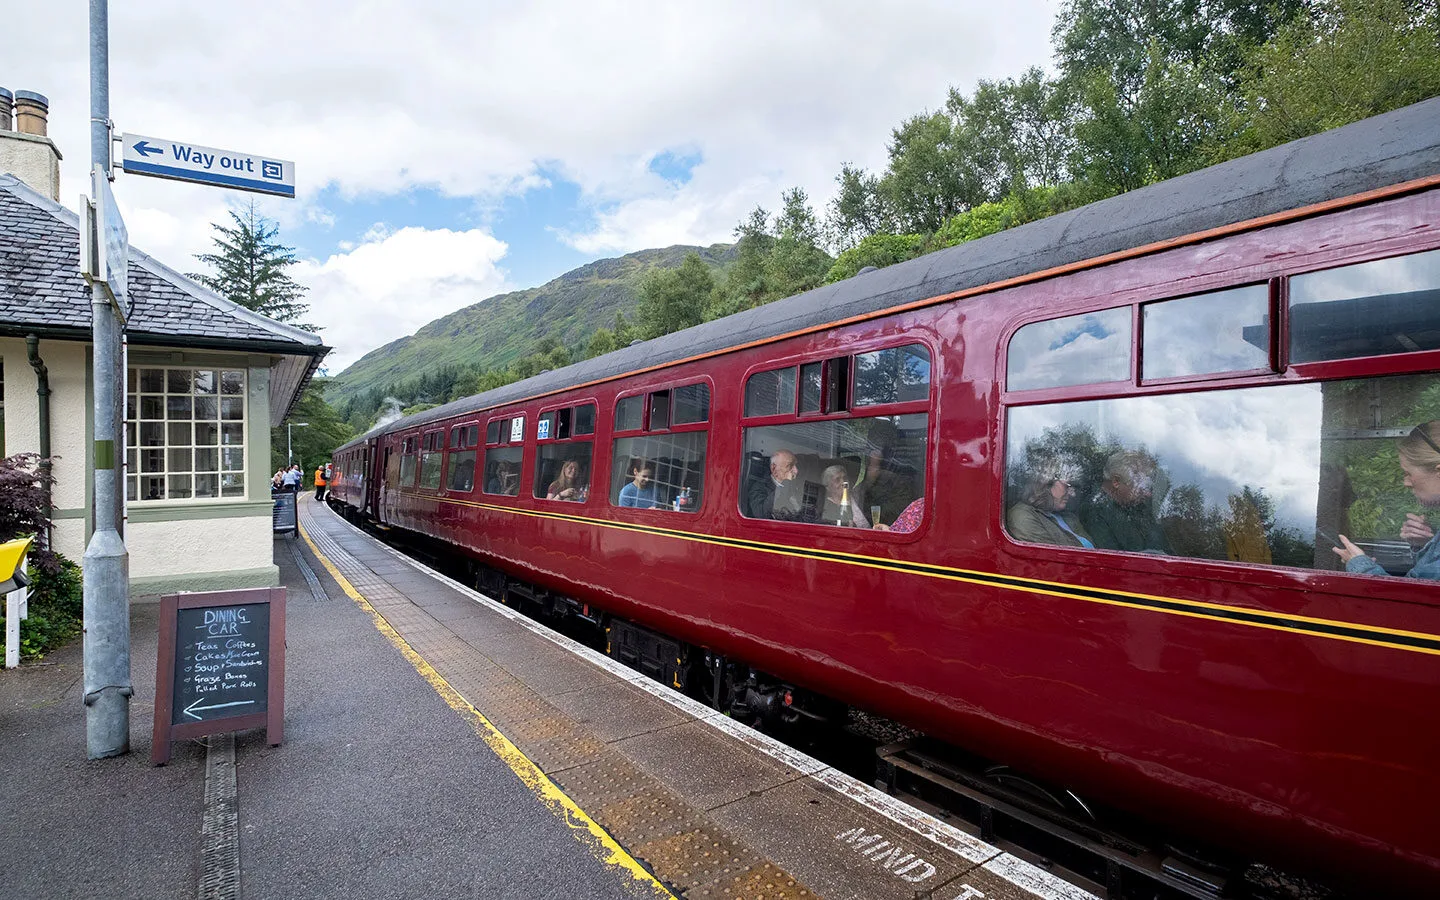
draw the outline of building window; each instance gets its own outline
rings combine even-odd
[[[131,501],[238,499],[245,497],[246,373],[242,370],[144,367],[128,369],[126,407],[126,497]]]

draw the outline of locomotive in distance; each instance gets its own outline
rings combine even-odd
[[[625,637],[627,658],[722,705],[745,701],[767,713],[783,695],[801,712],[824,713],[825,698],[871,710],[1195,838],[1309,872],[1366,884],[1369,896],[1440,886],[1440,606],[1425,507],[1440,503],[1440,446],[1440,392],[1440,105],[1435,99],[429,410],[367,433],[336,451],[332,502],[347,513],[441,541],[473,561],[483,587],[499,574],[585,613]]]

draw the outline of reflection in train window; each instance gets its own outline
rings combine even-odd
[[[796,405],[796,371],[794,367],[756,373],[746,381],[744,415],[748,417],[795,413]]]
[[[616,405],[614,427],[615,432],[637,430],[643,427],[644,396],[632,396],[620,399]]]
[[[855,361],[854,405],[858,406],[929,400],[931,360],[928,349],[919,343],[856,355]]]
[[[1006,389],[1012,391],[1125,381],[1130,377],[1131,343],[1131,307],[1113,309],[1028,324],[1019,329],[1011,339],[1008,353]]]
[[[1440,349],[1440,250],[1426,252],[1299,275],[1289,279],[1290,361],[1297,363]]]
[[[1419,424],[1440,418],[1440,377],[1423,375],[1264,386],[1199,393],[1142,396],[1018,407],[1007,411],[1005,528],[1016,540],[1110,550],[1332,570],[1344,568],[1333,548],[1343,533],[1376,562],[1373,573],[1405,574],[1416,564],[1419,548],[1400,536],[1408,513],[1434,515],[1405,484],[1397,444]]]
[[[1142,376],[1145,380],[1268,369],[1270,365],[1269,287],[1261,284],[1143,305]]]
[[[892,523],[907,506],[924,495],[928,414],[916,414],[804,422],[745,429],[740,509],[746,517],[865,528]]]

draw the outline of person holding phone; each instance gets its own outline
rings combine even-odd
[[[1440,508],[1440,420],[1433,420],[1416,427],[1401,441],[1397,448],[1404,477],[1403,484],[1411,490],[1421,507]],[[1417,513],[1407,513],[1405,522],[1400,528],[1400,537],[1417,549],[1416,562],[1406,577],[1440,581],[1440,541],[1424,516]],[[1332,548],[1344,563],[1347,572],[1380,575],[1388,574],[1373,558],[1367,555],[1344,534],[1339,534],[1339,545]]]

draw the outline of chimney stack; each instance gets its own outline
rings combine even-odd
[[[47,97],[35,92],[22,90],[14,94],[14,108],[16,123],[16,130],[22,133],[43,137],[47,136],[47,127],[49,102]]]
[[[59,166],[61,154],[48,136],[48,99],[39,93],[21,90],[14,93],[0,87],[0,174],[12,174],[34,190],[58,202],[60,185]]]

